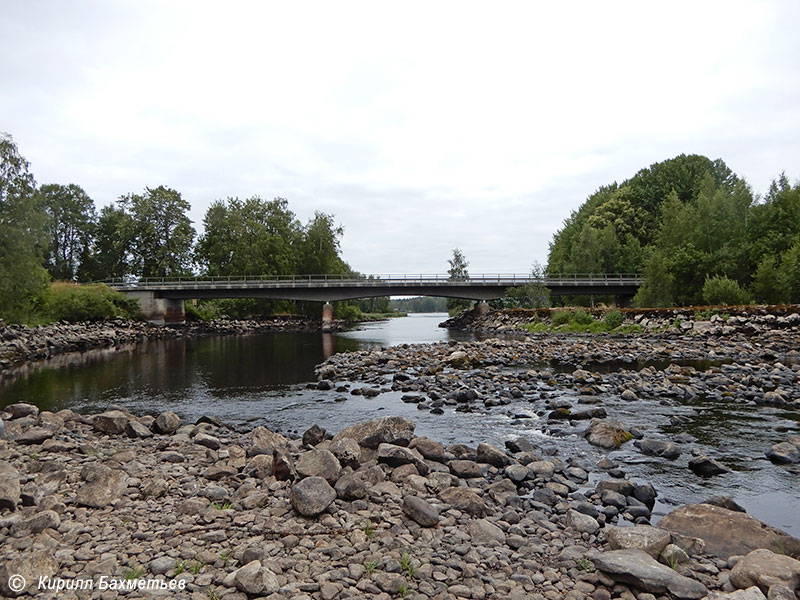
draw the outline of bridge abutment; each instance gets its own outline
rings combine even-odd
[[[155,292],[141,291],[127,291],[125,295],[138,301],[141,315],[150,323],[160,325],[179,323],[185,322],[185,313],[184,300],[180,299],[164,298],[156,297]]]

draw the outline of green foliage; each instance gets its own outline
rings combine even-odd
[[[561,310],[551,312],[551,321],[552,325],[556,327],[567,324],[571,320],[571,315],[570,311]]]
[[[749,299],[746,291],[741,288],[737,282],[724,276],[715,276],[711,277],[707,277],[702,289],[702,295],[703,299],[707,304],[720,305],[737,305],[746,304]]]
[[[570,320],[572,322],[579,325],[589,325],[593,323],[594,319],[592,315],[581,309],[576,309],[572,314]]]
[[[344,305],[336,308],[334,312],[335,318],[349,322],[355,322],[362,319],[362,312],[357,306],[349,305]]]
[[[129,581],[131,580],[138,579],[144,576],[146,572],[142,566],[137,565],[133,565],[128,569],[124,572],[124,579]]]
[[[451,257],[448,261],[449,266],[448,271],[449,281],[461,281],[466,280],[470,277],[467,268],[469,264],[465,257],[460,249],[455,248]],[[457,314],[471,306],[471,301],[466,299],[456,298],[449,298],[445,301],[448,312],[451,316]]]
[[[765,256],[759,263],[752,280],[751,290],[756,300],[759,302],[770,304],[780,304],[787,301],[789,295],[785,285],[786,282],[781,271],[778,267],[777,258],[773,256]]]
[[[188,322],[208,322],[222,316],[222,312],[219,303],[214,301],[187,301],[185,304],[185,317]]]
[[[434,297],[413,297],[415,298],[397,299],[390,300],[390,307],[395,310],[408,313],[424,313],[447,312],[446,298]]]
[[[368,575],[370,575],[377,570],[378,562],[377,560],[373,560],[364,563],[365,573]]]
[[[138,302],[111,289],[103,284],[83,285],[57,282],[52,285],[46,294],[43,309],[43,313],[53,320],[71,322],[108,320],[116,317],[133,318],[138,314]]]
[[[781,263],[779,271],[779,279],[781,288],[784,292],[785,296],[793,303],[800,303],[800,240],[799,240],[781,256]]]
[[[550,291],[544,283],[540,281],[534,281],[523,286],[513,287],[507,289],[505,298],[503,299],[502,308],[548,308],[551,304]],[[531,278],[542,278],[546,277],[546,272],[544,267],[535,261],[530,274]]]
[[[409,578],[413,577],[415,570],[413,564],[413,559],[409,552],[403,552],[401,559],[401,569],[404,574]]]
[[[613,330],[623,324],[624,318],[623,314],[618,310],[614,309],[609,311],[605,314],[603,318],[603,322],[607,330]]]
[[[376,531],[374,526],[372,522],[368,521],[364,527],[364,530],[365,536],[367,540],[371,540],[374,536]]]
[[[87,260],[96,223],[94,203],[82,188],[77,185],[48,184],[41,187],[38,192],[40,204],[48,218],[48,244],[46,250],[45,263],[51,276],[58,280],[75,280],[83,263]]]

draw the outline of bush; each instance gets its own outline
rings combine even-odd
[[[603,322],[605,326],[608,330],[613,330],[623,324],[624,318],[623,314],[618,310],[615,309],[610,311],[605,314],[603,318]]]
[[[358,321],[362,319],[362,311],[356,306],[348,305],[337,307],[334,317],[337,319],[352,322]]]
[[[551,320],[553,326],[558,326],[566,324],[570,321],[570,312],[561,310],[559,311],[555,311],[552,313]]]
[[[580,308],[574,311],[570,320],[575,323],[579,325],[590,325],[594,322],[594,318],[590,314]]]
[[[736,305],[747,304],[749,299],[746,291],[741,288],[737,282],[724,276],[706,277],[702,290],[702,296],[705,303],[713,305]]]
[[[123,295],[102,284],[79,285],[70,283],[57,282],[53,284],[47,294],[44,310],[53,320],[73,322],[82,321],[97,321],[111,319],[118,317],[133,318],[138,314],[138,302]]]
[[[207,322],[216,319],[220,314],[220,310],[217,304],[213,302],[199,302],[196,304],[190,301],[185,301],[185,317],[188,322]]]

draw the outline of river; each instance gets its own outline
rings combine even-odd
[[[739,404],[716,402],[711,409],[700,399],[676,407],[645,399],[632,404],[610,396],[602,401],[610,416],[632,425],[646,419],[651,428],[668,435],[679,432],[670,428],[670,416],[685,415],[690,422],[680,430],[697,437],[696,448],[731,457],[725,462],[734,471],[708,480],[696,477],[687,469],[688,453],[675,462],[644,456],[629,444],[611,454],[588,445],[578,433],[582,426],[553,434],[534,412],[539,406],[523,399],[506,406],[469,413],[446,410],[444,415],[435,415],[399,400],[403,393],[390,392],[371,398],[315,389],[314,367],[333,353],[403,344],[475,339],[473,335],[438,328],[445,314],[417,314],[404,318],[363,324],[354,330],[336,334],[307,334],[283,333],[168,340],[138,344],[117,351],[105,350],[61,356],[30,366],[20,377],[0,385],[0,407],[16,402],[31,402],[46,410],[70,409],[90,413],[121,405],[136,414],[155,413],[170,409],[192,422],[205,414],[239,426],[263,425],[289,434],[300,434],[315,422],[332,433],[356,422],[387,415],[403,415],[417,422],[417,433],[447,443],[476,444],[482,440],[502,447],[506,440],[523,436],[564,456],[579,456],[591,466],[605,454],[620,463],[632,478],[652,482],[660,494],[654,515],[659,516],[678,504],[701,501],[716,493],[732,496],[754,516],[800,536],[800,486],[797,472],[771,464],[763,456],[777,426],[794,427],[800,416],[774,408],[754,408]],[[573,399],[577,392],[564,391],[566,398]]]

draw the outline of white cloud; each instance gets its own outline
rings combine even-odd
[[[318,3],[104,2],[56,3],[36,0],[6,4],[0,22],[0,113],[40,182],[78,182],[102,205],[127,192],[161,184],[176,187],[193,205],[192,216],[198,224],[211,200],[228,196],[284,196],[303,221],[317,209],[334,213],[345,228],[343,250],[350,265],[364,272],[442,272],[452,247],[461,246],[475,271],[526,271],[534,260],[544,261],[553,231],[598,186],[627,178],[646,165],[682,153],[701,153],[724,160],[760,192],[784,168],[790,172],[799,161],[800,42],[793,31],[800,9],[795,2],[571,3],[567,4],[509,3],[491,7],[477,3]]]

